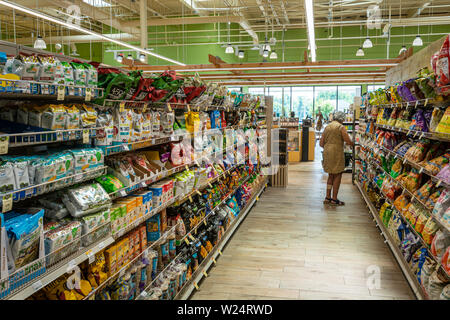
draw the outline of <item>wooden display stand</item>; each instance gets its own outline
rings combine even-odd
[[[271,176],[271,185],[274,187],[287,187],[288,183],[288,165],[284,165],[286,166],[278,166],[278,168],[277,173]]]
[[[301,139],[301,135],[300,131],[289,130],[288,145],[288,162],[298,162],[301,160],[300,143]]]

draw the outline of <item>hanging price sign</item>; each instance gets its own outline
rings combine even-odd
[[[58,101],[63,100],[64,100],[65,96],[65,87],[63,85],[59,85],[61,86],[58,86],[57,93],[57,99]]]
[[[91,88],[86,88],[86,92],[85,101],[91,101],[92,93]]]
[[[0,136],[0,154],[6,154],[8,153],[9,141],[9,136]]]
[[[83,129],[82,140],[84,145],[85,144],[89,144],[90,140],[90,130],[88,129]]]
[[[125,102],[120,102],[119,107],[119,112],[121,113],[125,111]]]
[[[9,211],[12,210],[13,203],[13,199],[12,194],[7,194],[2,197],[2,212],[4,213]]]

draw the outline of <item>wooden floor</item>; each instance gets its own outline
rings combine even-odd
[[[351,183],[351,174],[344,174],[339,197],[347,205],[340,207],[327,206],[322,203],[325,193],[326,175],[322,171],[319,154],[316,161],[289,165],[289,186],[285,189],[270,188],[263,194],[234,235],[218,260],[217,265],[209,271],[209,276],[201,282],[200,289],[190,298],[195,299],[292,299],[414,299],[414,296],[387,246],[378,232],[358,191]],[[369,289],[367,285],[367,267],[377,265],[381,271],[381,285],[379,289]]]

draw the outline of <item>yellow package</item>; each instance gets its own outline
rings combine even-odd
[[[450,107],[447,107],[445,112],[438,125],[435,132],[448,134],[450,133]]]
[[[384,213],[387,208],[389,205],[386,201],[381,207],[379,212],[379,216],[382,220],[383,219]]]
[[[78,108],[74,105],[70,106],[64,106],[64,107],[66,111],[66,120],[65,129],[76,129],[80,127],[80,112]]]
[[[118,258],[117,254],[118,254],[117,250],[118,246],[117,245],[113,245],[104,251],[105,261],[105,267],[108,277],[115,273],[117,269],[117,258]]]
[[[80,115],[82,127],[86,128],[89,127],[95,127],[96,125],[97,117],[97,113],[95,109],[89,106],[87,106],[83,104],[79,107],[80,111]]]
[[[198,112],[191,112],[193,111],[185,113],[185,119],[186,127],[187,131],[192,133],[194,132],[198,132],[200,129],[200,117]]]

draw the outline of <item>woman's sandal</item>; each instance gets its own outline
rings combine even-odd
[[[332,199],[331,198],[327,198],[327,196],[323,202],[325,204],[329,204],[330,203]]]
[[[331,198],[330,204],[336,205],[340,205],[341,206],[346,204],[344,202],[337,199],[336,200],[332,199]]]

